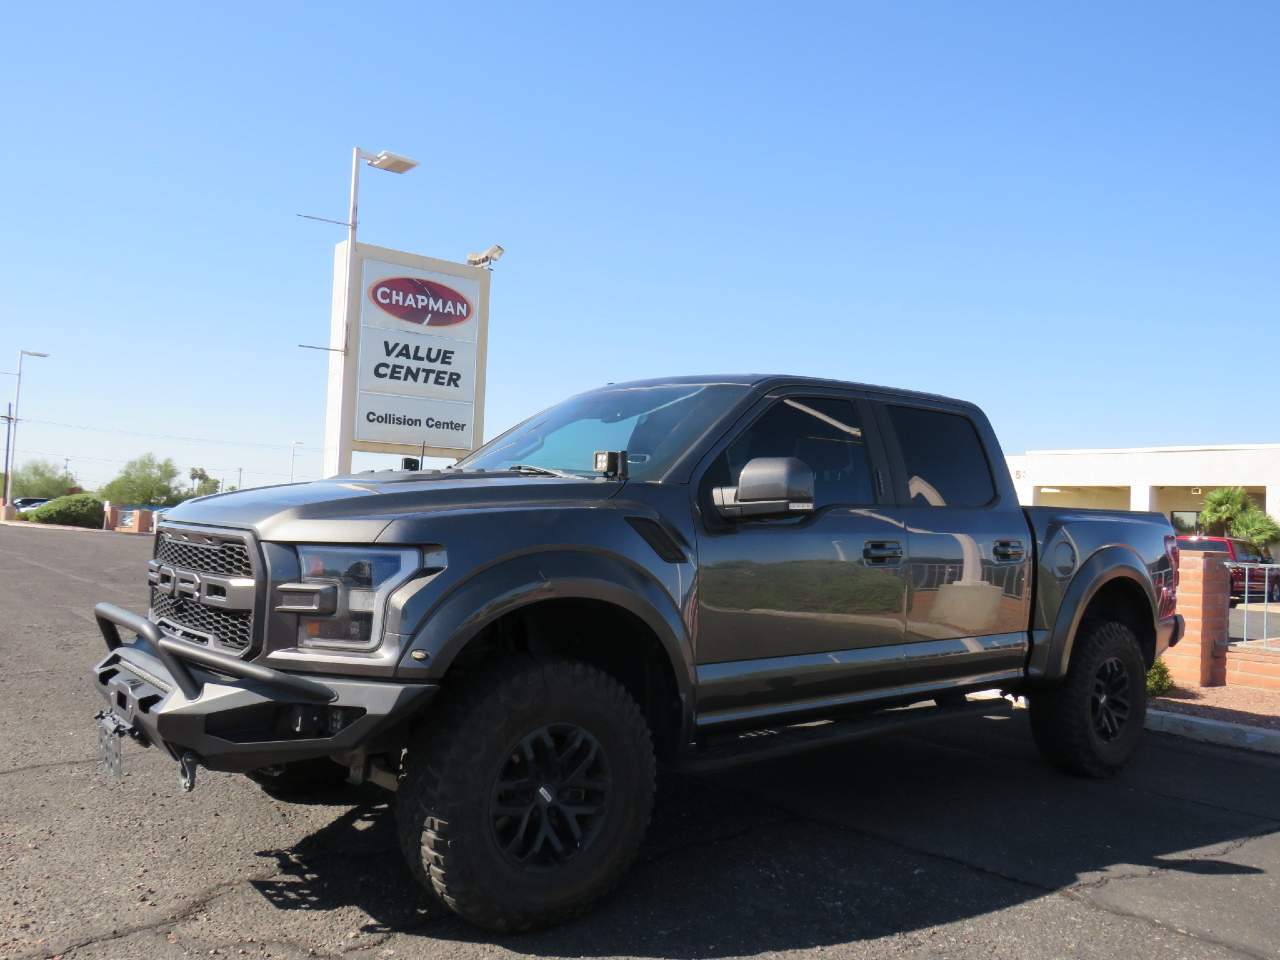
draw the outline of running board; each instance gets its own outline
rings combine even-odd
[[[699,773],[712,772],[747,763],[771,759],[842,744],[861,739],[906,731],[947,720],[969,717],[1009,717],[1014,709],[1012,702],[1005,698],[992,698],[941,707],[930,702],[911,706],[884,710],[854,717],[745,731],[737,735],[724,735],[702,745],[699,750],[676,764],[679,770]]]

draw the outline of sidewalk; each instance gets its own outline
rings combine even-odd
[[[1178,687],[1166,696],[1153,699],[1149,706],[1146,726],[1152,730],[1217,744],[1280,755],[1280,691],[1230,685],[1190,689]]]

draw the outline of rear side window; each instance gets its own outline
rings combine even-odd
[[[1237,562],[1256,563],[1261,561],[1260,555],[1246,541],[1232,541],[1234,558]]]
[[[1190,539],[1178,538],[1178,545],[1180,549],[1190,551],[1217,552],[1230,552],[1228,543],[1222,540],[1202,539]]]
[[[960,415],[919,408],[890,405],[887,409],[897,437],[906,468],[911,504],[921,506],[977,507],[989,503],[994,497],[995,489],[989,465],[977,431],[969,419]]]

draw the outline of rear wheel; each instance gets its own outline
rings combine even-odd
[[[1041,753],[1056,767],[1072,774],[1101,778],[1114,775],[1129,761],[1140,743],[1146,709],[1145,666],[1134,632],[1122,623],[1107,621],[1082,626],[1065,680],[1057,686],[1034,692],[1030,698],[1030,717],[1033,734]]]
[[[469,681],[426,723],[410,747],[396,803],[402,847],[414,874],[462,918],[493,931],[517,931],[558,923],[578,915],[615,887],[636,854],[648,824],[653,801],[655,764],[650,733],[636,702],[616,680],[591,666],[571,661],[522,658]]]

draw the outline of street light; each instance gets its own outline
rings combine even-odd
[[[9,420],[8,439],[6,445],[5,468],[4,501],[5,505],[12,504],[11,496],[13,464],[16,460],[16,438],[19,414],[19,407],[23,361],[23,357],[44,358],[50,357],[48,353],[36,351],[20,350],[16,381],[14,402]]]
[[[417,166],[417,161],[410,158],[383,150],[375,154],[365,151],[356,145],[353,149],[349,202],[347,260],[347,288],[344,292],[349,304],[351,278],[355,268],[356,257],[355,249],[358,219],[358,200],[360,161],[364,160],[369,166],[392,173],[403,174]],[[348,346],[344,335],[343,354]]]
[[[304,442],[295,440],[291,444],[291,460],[290,483],[294,483],[294,477],[297,448]]]

